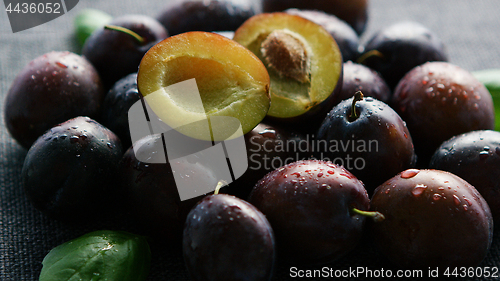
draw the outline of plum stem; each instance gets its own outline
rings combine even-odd
[[[131,30],[120,26],[112,25],[105,25],[104,28],[109,30],[118,31],[127,34],[131,36],[139,42],[139,44],[143,44],[145,43],[145,39],[143,37]]]
[[[220,180],[217,184],[217,185],[214,192],[215,195],[219,194],[220,189],[224,186],[227,185],[227,182],[223,180]]]
[[[383,59],[384,57],[383,53],[375,49],[367,52],[360,56],[356,61],[356,63],[360,64],[364,64],[364,63],[368,58],[373,57],[378,57]]]
[[[351,211],[355,213],[363,216],[372,218],[375,222],[380,222],[384,220],[385,220],[385,216],[381,213],[376,211],[363,211],[353,207],[351,210]]]
[[[357,113],[356,114],[356,110],[355,106],[357,101],[363,100],[364,95],[363,95],[361,91],[357,91],[354,95],[352,105],[350,114],[348,117],[351,122],[355,120],[359,117]]]

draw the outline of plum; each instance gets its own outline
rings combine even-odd
[[[296,0],[263,0],[262,3],[264,12],[273,12],[282,11],[290,8],[294,8],[314,10],[319,10],[334,15],[348,23],[358,34],[362,34],[366,27],[368,16],[368,0],[352,0],[348,1],[340,0],[312,0],[308,1]]]
[[[26,155],[21,174],[24,190],[28,198],[35,208],[48,216],[62,221],[83,220],[93,218],[105,210],[113,202],[106,202],[117,191],[116,170],[123,153],[119,138],[112,132],[92,119],[85,117],[76,117],[54,127],[38,138]]]
[[[157,20],[168,30],[171,35],[175,35],[186,32],[193,31],[205,31],[209,32],[220,31],[235,31],[244,21],[258,13],[258,8],[255,1],[249,0],[214,0],[204,1],[182,0],[176,0],[169,3],[158,16]]]
[[[118,135],[122,143],[123,148],[126,149],[132,144],[131,141],[128,114],[130,107],[135,103],[140,100],[141,96],[138,90],[137,83],[137,73],[132,73],[117,81],[106,95],[102,106],[101,123]]]
[[[414,167],[416,159],[412,137],[404,122],[396,112],[386,104],[371,97],[364,98],[362,92],[357,92],[354,97],[343,101],[331,110],[319,129],[317,135],[317,145],[315,151],[320,154],[321,159],[328,160],[345,167],[358,178],[363,181],[370,195],[376,187],[403,170]]]
[[[275,12],[275,13],[261,14],[251,17],[236,30],[233,40],[241,44],[253,52],[265,65],[271,80],[270,90],[271,100],[271,105],[267,115],[276,121],[310,127],[320,122],[331,108],[334,94],[341,89],[342,81],[342,56],[337,44],[330,34],[321,26],[305,18],[293,14]]]
[[[494,130],[494,109],[491,95],[482,83],[477,80],[469,71],[450,63],[444,62],[428,62],[411,70],[399,83],[393,94],[390,104],[406,123],[413,139],[416,153],[419,159],[417,165],[427,165],[431,156],[443,142],[456,135],[476,130]]]
[[[279,168],[269,173],[256,184],[249,197],[249,202],[259,209],[268,219],[276,235],[278,257],[295,262],[312,263],[321,263],[330,262],[338,259],[350,251],[356,246],[360,239],[364,228],[365,216],[359,214],[356,210],[367,211],[369,207],[369,200],[368,195],[362,183],[355,176],[345,169],[330,162],[318,160],[303,160],[294,162]]]
[[[5,100],[4,111],[5,123],[10,134],[25,148],[29,148],[35,140],[50,128],[71,118],[79,116],[87,116],[97,119],[104,95],[104,89],[97,71],[88,60],[76,54],[69,52],[60,52],[52,51],[36,58],[23,68],[12,83]]]
[[[275,246],[273,230],[265,216],[256,208],[247,202],[233,196],[222,194],[208,195],[200,201],[190,212],[186,221],[183,234],[183,251],[185,263],[192,280],[256,280],[271,280],[275,257]]]
[[[130,14],[115,18],[104,27],[97,30],[86,40],[82,50],[82,55],[88,59],[93,64],[107,88],[110,88],[114,83],[128,74],[136,72],[143,56],[153,45],[168,37],[168,31],[155,19],[148,16]]]
[[[479,192],[487,202],[491,210],[495,223],[500,222],[500,183],[498,179],[500,178],[500,132],[489,130],[478,130],[455,136],[441,144],[432,157],[429,164],[429,168],[447,171],[457,175],[473,185]]]
[[[364,46],[364,51],[357,61],[379,72],[392,90],[404,75],[413,68],[429,61],[447,61],[448,59],[444,44],[436,34],[420,23],[411,21],[405,21],[396,23],[381,30],[372,36]]]
[[[442,271],[448,267],[470,267],[477,266],[485,257],[491,244],[493,236],[493,222],[491,212],[487,203],[477,190],[464,180],[457,176],[448,172],[437,170],[428,170],[410,169],[402,172],[378,187],[372,197],[370,210],[380,212],[386,219],[372,224],[373,241],[384,254],[394,263],[402,268],[418,268],[439,267]]]
[[[339,47],[344,62],[357,59],[359,55],[359,39],[358,34],[354,31],[352,27],[342,20],[332,14],[328,14],[322,11],[314,10],[302,10],[293,8],[285,10],[286,13],[297,15],[312,21],[320,25],[326,29],[335,40]]]
[[[334,101],[335,105],[346,99],[352,98],[357,91],[362,91],[365,97],[372,97],[385,103],[389,103],[392,94],[391,90],[385,81],[379,73],[361,64],[350,61],[344,63],[343,68],[343,77],[342,88],[339,92],[335,94]]]

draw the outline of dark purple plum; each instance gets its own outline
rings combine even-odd
[[[117,188],[115,180],[116,170],[122,156],[122,148],[119,138],[112,132],[92,119],[85,117],[77,117],[52,128],[43,135],[39,137],[29,150],[25,159],[21,175],[25,193],[35,208],[50,217],[64,221],[74,221],[85,220],[99,216],[113,202],[107,202],[110,198],[114,198]]]
[[[392,90],[395,87],[401,78],[409,71],[415,67],[429,61],[448,61],[445,47],[439,36],[420,23],[407,21],[394,24],[374,34],[365,45],[363,54],[360,57],[359,62],[379,72]]]
[[[385,81],[379,73],[361,64],[355,63],[349,61],[344,63],[343,68],[343,81],[341,90],[335,97],[335,105],[346,99],[352,98],[357,91],[362,91],[365,97],[372,97],[385,103],[389,103],[392,92]]]
[[[342,102],[332,109],[319,129],[317,135],[317,146],[316,151],[320,151],[319,158],[331,161],[346,168],[365,184],[366,189],[371,194],[376,187],[403,170],[414,167],[416,160],[412,138],[404,122],[398,114],[386,104],[371,97],[363,98],[361,92],[357,92],[355,96]]]
[[[185,264],[192,280],[206,281],[213,280],[256,280],[271,280],[275,256],[275,247],[273,231],[265,216],[256,208],[247,202],[233,196],[222,194],[206,196],[192,209],[187,218],[184,229],[183,240],[183,251]]]
[[[358,47],[359,49],[359,39],[358,35],[351,26],[344,21],[333,15],[317,10],[301,10],[293,8],[285,10],[286,13],[297,15],[312,21],[320,25],[327,30],[337,43],[342,54],[343,60],[345,62],[351,60],[355,60],[359,54]]]
[[[91,36],[86,40],[82,50],[82,55],[86,57],[94,66],[97,70],[107,88],[111,87],[115,82],[127,75],[138,71],[138,67],[144,54],[156,43],[168,37],[168,31],[157,21],[153,18],[143,15],[123,15],[112,20],[107,26],[118,26],[129,30],[137,34],[143,39],[140,43],[137,38],[125,32],[112,29],[102,28],[93,32]]]
[[[7,94],[4,105],[4,116],[6,127],[13,138],[24,147],[28,149],[39,136],[52,127],[67,120],[82,115],[97,118],[104,95],[104,90],[99,75],[92,65],[84,58],[71,52],[57,52],[53,51],[36,58],[23,68],[14,80]]]
[[[258,10],[256,3],[251,0],[226,0],[222,1],[216,0],[203,1],[183,0],[176,0],[169,3],[157,18],[160,23],[162,23],[172,36],[189,31],[206,31],[210,32],[217,31],[234,31],[244,22],[253,15],[257,14]]]
[[[290,8],[306,9],[311,10],[319,10],[334,15],[348,23],[358,34],[362,34],[366,27],[368,16],[368,0],[352,0],[348,1],[340,0],[312,0],[308,1],[298,0],[262,0],[263,12],[276,12],[283,11]]]
[[[181,200],[175,179],[171,163],[167,160],[165,155],[162,136],[158,133],[143,138],[134,143],[125,153],[121,162],[119,170],[120,181],[125,197],[126,207],[131,214],[132,219],[139,223],[143,228],[144,232],[153,237],[173,244],[181,240],[183,225],[187,215],[192,207],[201,199],[203,195],[188,200]],[[183,172],[191,176],[193,186],[199,184],[201,180],[206,184],[216,187],[218,182],[209,169],[204,166],[195,163],[183,162],[183,171],[176,172]]]
[[[430,161],[429,168],[447,171],[452,173],[462,178],[475,187],[487,202],[491,210],[495,223],[500,222],[500,132],[489,130],[481,130],[467,133],[453,137],[442,144],[435,152]]]
[[[485,200],[474,187],[456,175],[441,170],[426,170],[410,169],[404,171],[377,188],[371,200],[371,210],[379,212],[385,216],[384,220],[372,224],[372,230],[373,240],[381,252],[387,256],[393,263],[404,269],[417,268],[427,269],[430,267],[444,270],[449,267],[473,267],[479,265],[486,255],[492,242],[493,232],[493,224],[491,212]]]
[[[494,109],[491,95],[482,83],[477,80],[470,72],[458,66],[445,62],[428,62],[411,70],[400,82],[395,90],[390,104],[406,123],[413,138],[416,153],[419,161],[418,165],[423,167],[428,164],[431,156],[443,142],[456,135],[476,130],[494,130]]]
[[[131,146],[131,140],[128,116],[129,108],[135,103],[140,100],[141,95],[138,90],[137,83],[137,73],[132,73],[117,81],[106,95],[103,104],[101,122],[108,128],[118,135],[122,142],[122,144],[125,149]]]
[[[291,163],[267,174],[264,178],[257,183],[249,197],[249,202],[258,208],[268,219],[275,233],[278,252],[278,257],[294,262],[309,263],[324,263],[336,260],[348,253],[358,244],[363,232],[365,216],[359,215],[355,210],[367,211],[369,207],[369,198],[362,182],[345,169],[330,162],[317,160],[305,160]]]

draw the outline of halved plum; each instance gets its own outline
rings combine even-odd
[[[257,15],[249,19],[236,31],[233,39],[249,49],[261,59],[266,66],[271,78],[271,107],[267,115],[275,118],[284,119],[289,119],[299,116],[304,117],[305,113],[316,112],[319,108],[330,107],[324,103],[341,83],[342,69],[342,56],[337,44],[330,34],[321,26],[302,17],[285,13],[269,13]]]
[[[269,94],[270,80],[268,72],[262,62],[250,51],[234,41],[218,34],[206,32],[186,32],[163,40],[148,51],[143,58],[139,67],[138,76],[138,84],[139,92],[144,96],[146,101],[163,122],[174,128],[183,128],[181,133],[199,139],[225,140],[228,136],[220,137],[212,132],[216,126],[219,132],[232,131],[233,124],[225,120],[239,120],[243,134],[252,130],[266,115],[270,106],[270,98]],[[208,122],[197,122],[209,119],[211,135],[207,137],[203,123],[207,126]],[[234,117],[232,118],[216,118],[218,117]],[[192,78],[196,82],[194,86]]]

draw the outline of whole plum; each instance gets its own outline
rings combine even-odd
[[[224,194],[208,195],[200,201],[190,212],[186,221],[183,234],[183,251],[185,263],[192,280],[206,281],[211,280],[215,281],[222,280],[238,280],[269,281],[273,272],[275,253],[275,246],[273,230],[265,216],[256,208],[247,202],[238,198]]]
[[[362,182],[342,167],[326,161],[314,160],[305,160],[291,163],[269,173],[256,184],[249,197],[249,202],[258,208],[268,219],[275,233],[278,252],[278,256],[293,262],[314,263],[321,263],[330,262],[338,259],[353,249],[360,240],[364,227],[365,216],[358,214],[355,210],[367,211],[369,207],[369,198]]]
[[[104,90],[99,75],[90,62],[78,55],[70,52],[57,52],[53,51],[36,58],[21,70],[13,82],[6,96],[4,107],[4,117],[7,128],[11,135],[25,148],[29,148],[34,141],[48,129],[73,117],[82,116],[97,117],[104,97]]]
[[[39,138],[28,151],[23,166],[21,175],[25,192],[34,207],[50,217],[65,221],[89,219],[103,211],[112,202],[106,202],[116,191],[117,186],[115,181],[116,169],[122,156],[122,148],[119,138],[112,132],[92,119],[85,117],[77,117],[52,128]]]
[[[406,123],[412,136],[418,158],[418,165],[427,165],[431,156],[443,142],[456,135],[476,130],[494,130],[494,109],[491,95],[482,83],[477,80],[470,72],[458,66],[445,62],[429,62],[410,70],[399,83],[395,90],[390,104]]]
[[[489,130],[479,130],[470,132],[456,136],[442,143],[440,147],[434,153],[429,164],[429,168],[442,170],[450,172],[459,176],[471,184],[477,189],[487,202],[492,212],[495,223],[500,222],[500,132]]]
[[[442,270],[448,267],[468,267],[477,266],[485,257],[491,245],[493,236],[493,220],[488,204],[476,189],[460,177],[445,171],[409,169],[402,172],[378,187],[372,197],[371,204],[371,210],[379,212],[385,216],[384,220],[372,224],[374,242],[382,252],[394,263],[403,268],[419,268],[438,267]]]

